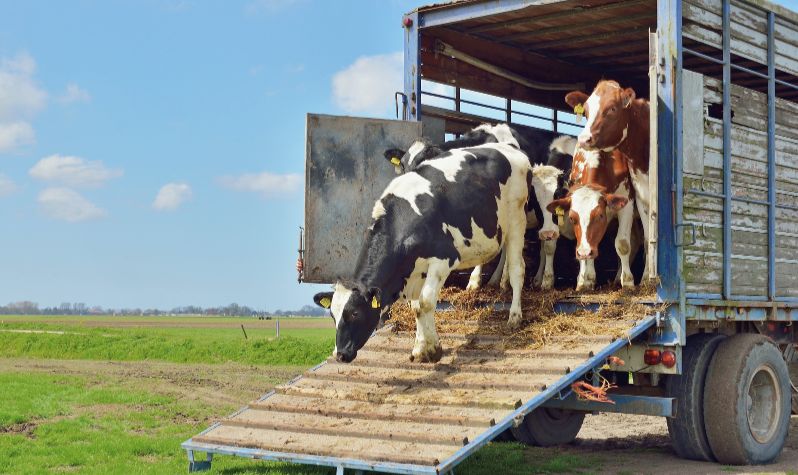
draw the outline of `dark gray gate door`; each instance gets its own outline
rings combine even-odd
[[[373,205],[389,182],[396,176],[394,169],[382,156],[387,148],[399,148],[405,150],[422,135],[421,123],[414,122],[307,114],[305,206],[305,254],[304,281],[314,283],[333,283],[338,277],[347,278],[351,277],[365,235],[370,224]]]

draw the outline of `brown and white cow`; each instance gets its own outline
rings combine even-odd
[[[580,263],[580,270],[577,282],[577,290],[591,290],[595,285],[596,277],[594,261],[598,254],[598,247],[612,219],[618,218],[618,231],[615,241],[615,248],[621,261],[620,282],[623,287],[634,287],[634,279],[630,266],[631,238],[634,216],[634,206],[628,202],[633,200],[633,193],[626,160],[619,151],[586,150],[578,145],[574,155],[571,173],[571,182],[574,183],[566,197],[554,201],[546,208],[553,213],[567,213],[571,224],[576,242],[576,256]]]
[[[598,83],[590,96],[580,91],[573,91],[566,95],[566,102],[573,108],[583,107],[587,122],[578,138],[580,147],[586,151],[619,152],[626,163],[635,193],[636,206],[641,219],[645,241],[649,242],[649,211],[650,201],[649,176],[649,145],[650,139],[649,116],[649,104],[647,100],[637,98],[633,88],[622,88],[617,81],[603,80]],[[646,255],[644,276],[649,276],[649,266],[653,261],[654,255]],[[653,254],[653,248],[647,246],[648,254]]]

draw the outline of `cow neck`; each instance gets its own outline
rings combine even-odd
[[[632,101],[629,121],[626,139],[616,148],[624,154],[629,162],[629,167],[636,171],[648,172],[649,162],[649,148],[650,138],[649,115],[649,105],[647,101],[643,99],[637,99]]]
[[[627,179],[628,173],[628,168],[625,160],[622,154],[616,150],[612,152],[607,152],[601,151],[597,167],[590,167],[586,164],[584,169],[579,184],[584,185],[597,185],[602,187],[611,192],[617,190],[621,183]]]
[[[403,265],[408,259],[404,255],[403,246],[390,245],[391,241],[384,231],[371,230],[369,233],[356,265],[354,283],[360,286],[364,289],[377,288],[381,290],[381,304],[383,308],[395,302],[403,286],[404,279],[410,273],[405,274]]]

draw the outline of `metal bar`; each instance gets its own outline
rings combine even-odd
[[[655,324],[655,317],[650,316],[645,318],[628,332],[628,338],[617,339],[597,353],[564,377],[532,398],[488,430],[480,435],[449,458],[445,460],[437,467],[440,473],[444,473],[452,469],[472,453],[485,445],[505,430],[511,427],[516,419],[524,417],[546,401],[560,392],[569,388],[571,384],[579,379],[586,373],[603,364],[605,360]]]
[[[723,158],[723,184],[725,197],[723,204],[723,294],[726,298],[731,298],[732,291],[731,270],[732,237],[731,228],[731,200],[728,198],[732,196],[731,183],[731,103],[730,32],[730,0],[722,0],[722,19],[723,31],[722,40],[723,62],[723,91],[722,95],[723,113],[723,136],[722,140]]]
[[[544,403],[542,407],[563,409],[592,412],[620,413],[668,417],[674,417],[674,398],[612,394],[607,395],[615,404],[583,400],[579,399],[574,393],[563,399],[553,398]]]
[[[558,131],[558,111],[555,109],[553,109],[553,115],[552,119],[553,125],[553,130],[556,134]]]
[[[657,190],[659,203],[657,261],[660,279],[657,296],[663,301],[679,301],[681,310],[683,288],[681,247],[676,246],[676,236],[677,226],[682,224],[682,142],[676,139],[682,134],[677,133],[677,127],[681,127],[681,119],[677,114],[681,109],[678,105],[681,101],[681,18],[681,2],[677,0],[658,0],[657,31],[659,63],[661,77],[658,92],[657,103],[658,162],[657,169],[659,186]],[[683,322],[673,322],[679,329],[680,340],[684,339]]]
[[[511,99],[507,98],[505,100],[506,106],[505,111],[506,121],[508,124],[512,122],[512,114],[511,103]]]
[[[461,109],[461,89],[458,85],[455,88],[455,99],[454,97],[455,105],[455,111],[460,111]]]
[[[784,81],[779,79],[775,79],[775,83],[779,85],[785,86],[793,89],[798,90],[798,85]]]
[[[656,250],[657,242],[658,226],[657,219],[659,206],[657,193],[649,195],[648,240],[646,247],[646,257],[649,274],[643,277],[647,279],[655,279],[658,275]],[[658,190],[658,156],[657,152],[658,144],[657,135],[658,115],[658,100],[650,101],[649,120],[649,185],[648,190]],[[648,56],[649,68],[648,72],[649,78],[649,97],[654,98],[658,97],[659,73],[659,58],[657,34],[649,32],[649,47]],[[681,131],[677,128],[676,138],[681,138]],[[677,108],[677,116],[681,115]]]
[[[723,61],[703,53],[697,51],[687,47],[683,47],[683,52],[689,53],[691,55],[710,61],[719,65],[723,65]]]
[[[408,113],[407,120],[414,121],[419,121],[421,118],[421,96],[420,92],[421,86],[420,64],[419,15],[417,12],[412,12],[404,16],[403,25],[410,25],[405,27],[404,56],[404,92],[408,100]]]
[[[311,465],[334,467],[340,467],[358,470],[368,470],[410,475],[420,473],[437,474],[436,468],[432,466],[405,464],[386,462],[371,462],[363,460],[280,452],[275,452],[259,449],[254,449],[193,442],[189,440],[181,446],[185,449],[225,455],[230,455],[262,460],[266,460]]]
[[[483,19],[484,17],[511,12],[533,6],[529,0],[501,0],[503,1],[483,2],[464,2],[458,6],[434,9],[424,12],[421,18],[421,28],[427,28],[451,24],[476,19]]]
[[[776,211],[776,154],[775,133],[776,106],[775,83],[775,43],[774,39],[775,25],[775,14],[770,10],[767,14],[767,51],[768,73],[768,136],[767,140],[768,162],[768,200],[769,204],[768,221],[768,298],[773,301],[776,297]]]
[[[519,74],[494,65],[464,52],[458,50],[447,43],[440,40],[436,40],[435,48],[438,53],[452,57],[470,65],[493,74],[529,88],[547,91],[560,91],[578,89],[584,89],[584,83],[548,83],[530,80]]]
[[[769,79],[769,76],[760,72],[751,69],[740,65],[734,64],[733,63],[729,65],[734,69],[742,71],[758,77],[762,79]]]

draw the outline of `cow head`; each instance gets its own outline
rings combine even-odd
[[[554,200],[556,192],[558,188],[558,180],[563,171],[553,166],[545,165],[534,165],[532,171],[533,176],[532,181],[533,189],[541,210],[546,210],[549,204]],[[540,241],[545,241],[556,240],[559,236],[559,227],[552,217],[553,214],[543,211],[543,224],[538,233]]]
[[[436,156],[444,151],[437,146],[431,144],[422,138],[414,142],[407,151],[396,148],[389,149],[384,152],[384,156],[394,167],[396,174],[399,175],[413,168],[413,166],[423,161]]]
[[[585,185],[574,189],[564,198],[552,201],[547,208],[551,213],[558,213],[558,208],[568,215],[572,225],[577,245],[576,250],[576,256],[578,260],[595,259],[598,255],[598,246],[606,231],[609,222],[608,211],[618,211],[628,203],[628,198],[618,195],[608,194],[601,188],[589,185]]]
[[[333,354],[338,361],[347,363],[353,361],[357,355],[358,350],[362,348],[379,324],[381,307],[379,289],[362,289],[355,285],[338,282],[334,288],[334,292],[324,292],[314,295],[314,301],[317,305],[330,310],[336,329],[336,346]]]
[[[582,110],[587,119],[587,123],[578,137],[579,145],[588,150],[598,150],[610,151],[620,145],[626,138],[631,117],[631,105],[635,98],[635,91],[630,88],[623,89],[617,82],[604,80],[599,82],[590,96],[580,91],[573,91],[567,94],[565,98],[566,103],[576,111]]]

